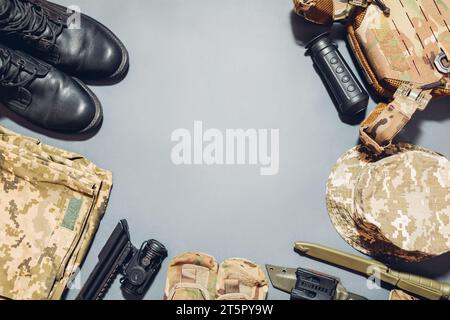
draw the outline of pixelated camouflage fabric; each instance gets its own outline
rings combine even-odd
[[[219,266],[216,289],[216,295],[218,300],[265,300],[268,292],[268,283],[264,272],[259,265],[249,260],[238,258],[226,259]]]
[[[268,289],[267,279],[264,272],[260,266],[248,260],[236,258],[226,260],[219,265],[214,257],[204,253],[194,252],[188,252],[177,256],[172,260],[168,268],[166,278],[166,284],[164,296],[164,300],[266,300]]]
[[[330,217],[338,232],[348,243],[361,252],[373,256],[381,256],[410,261],[421,261],[450,251],[450,179],[450,166],[448,160],[438,154],[420,147],[406,144],[399,144],[390,146],[383,156],[375,158],[359,147],[353,148],[340,158],[331,173],[327,185],[327,206]]]
[[[421,151],[410,151],[383,159],[363,169],[356,187],[357,192],[355,197],[356,213],[363,219],[376,226],[383,236],[396,246],[408,251],[419,251],[433,256],[445,253],[450,250],[450,163],[446,158]]]
[[[112,174],[96,166],[80,155],[42,144],[37,140],[22,136],[0,127],[0,202],[0,282],[0,296],[7,299],[61,299],[69,281],[80,265],[84,258],[106,208],[112,184]]]
[[[187,252],[173,258],[168,268],[166,278],[166,286],[164,296],[164,300],[214,300],[216,296],[216,281],[218,268],[218,264],[214,257],[204,253],[194,252]]]

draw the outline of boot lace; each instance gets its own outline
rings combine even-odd
[[[62,20],[60,17],[57,22],[49,18],[45,9],[38,4],[23,0],[9,0],[11,2],[11,9],[10,18],[0,30],[9,34],[18,34],[23,36],[23,37],[32,41],[39,41],[43,39],[49,42],[50,46],[54,46],[58,37],[64,29],[64,25]]]
[[[10,51],[4,49],[0,49],[0,59],[2,63],[0,70],[0,85],[4,87],[22,87],[33,81],[36,77],[37,73],[36,67],[31,73],[25,70],[25,61],[20,59],[17,63],[13,63]],[[27,76],[23,78],[23,71],[26,71]]]

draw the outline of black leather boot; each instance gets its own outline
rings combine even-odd
[[[107,28],[87,15],[81,14],[79,21],[80,25],[76,26],[76,16],[65,7],[43,0],[0,0],[0,36],[10,48],[22,50],[51,64],[85,82],[95,84],[111,84],[119,81],[127,74],[129,63],[129,57],[126,49],[119,39]]]
[[[0,102],[8,108],[33,123],[46,129],[61,132],[79,133],[88,131],[99,125],[102,119],[102,108],[97,98],[82,82],[69,76],[46,63],[37,60],[26,54],[0,45]]]

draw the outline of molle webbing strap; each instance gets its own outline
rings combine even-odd
[[[392,92],[399,87],[398,82],[410,82],[420,84],[425,84],[435,82],[445,76],[448,84],[450,82],[449,71],[446,57],[450,57],[450,10],[449,1],[418,0],[410,1],[384,0],[384,6],[390,8],[390,15],[386,16],[380,13],[379,7],[375,2],[365,10],[364,17],[360,17],[361,22],[355,22],[354,27],[356,39],[363,52],[364,58],[368,63],[369,67],[376,74],[376,80],[384,84],[385,88]],[[445,68],[438,68],[441,64]]]
[[[360,136],[363,143],[376,153],[382,153],[392,142],[395,137],[407,124],[417,110],[423,111],[426,107],[432,98],[430,91],[423,87],[416,87],[412,84],[405,84],[398,89],[394,96],[394,100],[388,104],[380,103],[362,124],[360,130]]]

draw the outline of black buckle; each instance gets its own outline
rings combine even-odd
[[[334,300],[336,294],[336,290],[339,283],[338,279],[333,277],[310,270],[299,268],[296,273],[297,280],[295,288],[291,291],[291,300]]]

